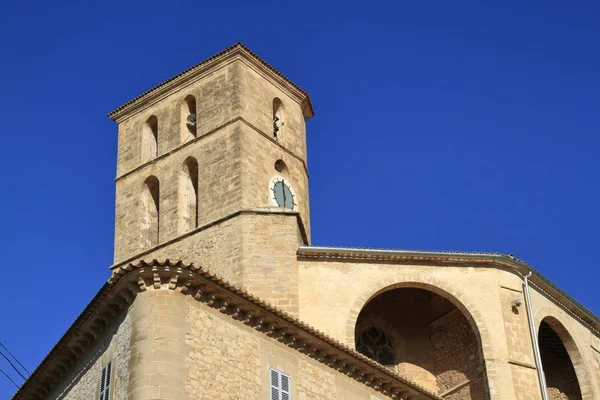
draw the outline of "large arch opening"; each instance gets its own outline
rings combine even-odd
[[[580,357],[574,346],[572,339],[560,322],[552,317],[546,317],[542,321],[539,327],[538,334],[538,339],[542,364],[546,382],[546,391],[550,400],[579,400],[583,399],[580,385],[574,363],[571,357],[570,353],[577,357]],[[571,352],[566,348],[571,347]]]
[[[402,287],[383,291],[369,300],[359,313],[355,327],[355,344],[358,351],[411,380],[446,398],[483,400],[487,398],[485,364],[478,334],[463,312],[449,300],[440,294],[422,288]]]

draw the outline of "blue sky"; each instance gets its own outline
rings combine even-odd
[[[491,251],[511,253],[527,261],[595,313],[600,313],[597,260],[600,193],[599,186],[600,28],[600,4],[596,2],[496,2],[488,6],[475,1],[275,2],[95,2],[41,2],[0,0],[1,149],[3,228],[0,233],[4,283],[0,296],[0,339],[32,370],[44,357],[109,276],[113,244],[116,125],[106,117],[106,113],[167,78],[240,40],[311,94],[317,115],[308,123],[309,165],[313,244],[433,250]],[[7,398],[15,389],[0,375],[0,398]],[[10,373],[10,367],[0,359],[0,368]]]

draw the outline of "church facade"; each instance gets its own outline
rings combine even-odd
[[[600,399],[600,319],[527,264],[511,255],[318,247],[311,244],[306,137],[306,121],[315,114],[308,94],[243,45],[238,43],[153,88],[108,114],[118,125],[115,246],[111,277],[13,398],[17,399],[184,400],[207,399],[267,399],[271,400],[480,399]]]

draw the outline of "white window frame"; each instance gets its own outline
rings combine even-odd
[[[98,395],[99,400],[110,400],[110,396],[112,375],[112,359],[102,368],[100,378],[99,397]]]
[[[291,377],[283,372],[271,367],[269,369],[270,390],[269,397],[270,400],[291,400]],[[287,379],[287,390],[284,390],[283,386],[284,378]],[[276,382],[273,381],[276,380]]]

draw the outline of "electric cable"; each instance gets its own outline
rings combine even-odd
[[[0,351],[0,355],[5,358],[14,370],[20,375],[23,380],[27,380],[27,379],[15,366],[11,361],[4,353]]]
[[[31,374],[23,364],[19,361],[15,355],[11,353],[9,349],[0,342],[0,347],[1,347],[6,350],[11,357],[19,364],[28,375],[32,375]]]
[[[10,380],[17,388],[18,389],[20,389],[20,386],[8,375],[0,368],[0,372]]]

